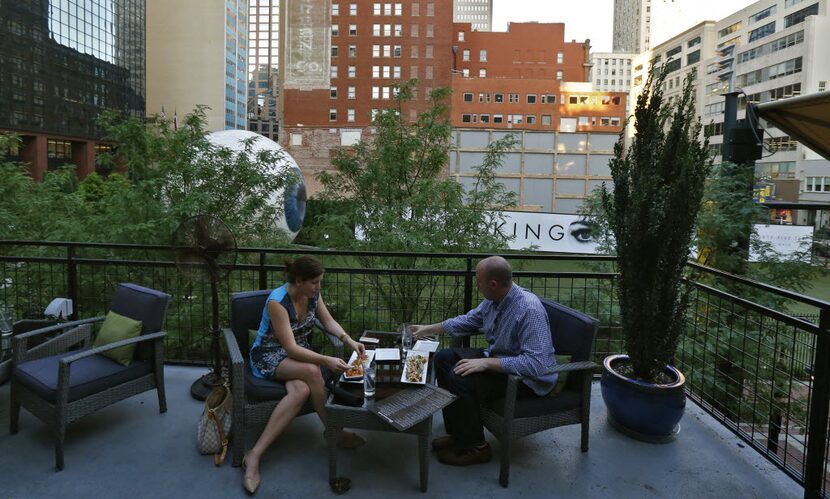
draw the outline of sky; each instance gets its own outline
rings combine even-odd
[[[506,31],[508,22],[565,22],[565,41],[590,39],[593,52],[611,52],[612,46],[613,0],[493,0],[493,31]],[[670,0],[652,0],[652,46],[657,45],[704,20],[719,20],[755,2],[751,0]]]

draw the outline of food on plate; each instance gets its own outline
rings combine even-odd
[[[405,378],[407,382],[421,382],[423,375],[423,373],[427,363],[427,357],[420,355],[410,355],[406,361],[406,365]]]
[[[368,357],[364,355],[365,356],[355,356],[345,373],[345,377],[358,377],[363,376],[363,361]]]

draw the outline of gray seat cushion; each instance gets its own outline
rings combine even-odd
[[[73,362],[70,368],[70,385],[68,401],[74,401],[147,374],[152,373],[152,363],[148,361],[134,361],[127,367],[106,357],[99,355],[92,356]],[[55,404],[58,382],[59,362],[61,358],[78,353],[78,350],[23,363],[14,367],[13,376],[16,381],[50,402]]]
[[[540,416],[562,412],[579,407],[581,399],[581,392],[567,388],[556,395],[548,395],[543,397],[531,396],[520,398],[516,401],[516,406],[514,414],[514,418],[520,418]],[[500,398],[492,401],[486,404],[487,408],[502,416],[504,415],[504,399]]]
[[[246,364],[244,371],[245,371],[245,395],[249,402],[253,403],[271,400],[279,400],[284,397],[287,393],[284,383],[272,380],[257,378],[250,370]]]

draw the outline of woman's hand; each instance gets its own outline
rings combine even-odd
[[[365,347],[362,343],[358,342],[351,338],[349,338],[349,346],[355,351],[356,351],[361,358],[365,356]]]
[[[349,366],[345,361],[339,358],[334,357],[326,356],[324,361],[324,365],[332,371],[337,373],[341,373],[347,370]]]

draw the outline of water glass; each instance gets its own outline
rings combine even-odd
[[[409,351],[412,347],[413,340],[413,336],[411,326],[411,324],[402,324],[402,348],[404,353]]]
[[[375,396],[376,376],[376,364],[373,362],[365,362],[363,365],[363,373],[364,395],[365,398],[371,398]]]

